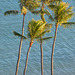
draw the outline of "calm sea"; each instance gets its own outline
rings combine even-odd
[[[8,10],[20,10],[18,0],[0,0],[0,75],[15,75],[16,66],[18,54],[19,45],[20,41],[20,38],[13,35],[13,31],[17,31],[17,32],[21,33],[21,29],[23,17],[21,14],[16,15],[4,16],[4,14],[3,13]],[[54,75],[75,75],[75,26],[74,26],[71,28],[64,29],[64,28],[59,26],[58,31],[58,33],[55,47],[54,58]],[[41,58],[40,51],[40,46],[39,42],[35,42],[32,47],[29,55],[28,67],[26,73],[26,75],[41,75],[41,63],[40,63],[41,61],[40,56]],[[44,75],[50,75],[51,71],[50,73],[51,68],[50,63],[51,65],[50,59],[51,61],[51,54],[53,39],[46,41],[43,42],[43,46],[44,50],[43,52],[44,58]],[[26,55],[29,45],[29,43],[30,39],[28,40],[23,40],[23,42],[21,56],[20,64],[19,69],[19,75],[23,75],[24,65],[25,65]],[[36,18],[36,15],[31,14],[31,12],[28,12],[25,18],[26,18],[25,21],[25,28],[24,32],[25,31],[24,35],[26,36],[27,32],[28,33],[27,29],[28,21],[29,21],[33,18],[37,19],[36,20],[40,19],[40,18],[39,14]],[[75,0],[63,0],[67,2],[67,1],[72,5],[70,6],[74,6],[73,12],[74,11],[75,13]],[[50,34],[47,34],[47,36],[54,36],[54,31],[55,31],[53,27]],[[75,21],[75,16],[70,20],[71,21]],[[48,19],[47,15],[46,17],[45,15],[46,19],[47,21]]]

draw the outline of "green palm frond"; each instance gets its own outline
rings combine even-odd
[[[58,7],[58,14],[60,14],[64,9],[64,11],[68,8],[69,4],[64,2],[61,2]]]
[[[75,26],[75,22],[65,22],[67,23],[62,23],[62,26],[65,28],[71,28],[74,24]]]
[[[57,23],[58,21],[58,24],[62,25],[60,24],[65,23],[70,19],[71,19],[73,15],[74,14],[72,10],[73,8],[74,7],[69,7],[69,4],[64,2],[60,2],[60,3],[53,5],[48,6],[54,11],[55,17],[54,18]]]
[[[33,39],[40,37],[40,36],[45,34],[46,33],[50,31],[51,30],[45,30],[46,28],[46,21],[45,23],[41,20],[35,21],[37,20],[32,19],[32,21],[30,21],[28,26],[29,34],[32,40]]]
[[[53,21],[54,21],[54,19],[47,9],[45,9],[45,14],[48,15],[50,20]]]
[[[69,4],[64,2],[63,3],[62,2],[60,4],[62,3],[62,6],[61,5],[58,6],[60,8],[58,9],[58,14],[57,15],[58,17],[57,17],[58,23],[62,24],[62,23],[67,22],[70,19],[71,19],[74,13],[73,12],[72,9],[73,9],[73,7],[69,7]],[[69,8],[68,7],[69,7]]]
[[[54,11],[57,9],[57,5],[51,4],[52,5],[48,5],[49,9],[50,9]]]
[[[72,6],[69,10],[69,8],[60,12],[59,14],[56,14],[55,19],[62,19],[63,17],[63,20],[65,16],[70,14],[74,14],[72,10],[71,12],[72,8]]]
[[[48,40],[54,38],[52,37],[45,37],[47,38],[42,38],[42,40]]]
[[[50,30],[46,30],[42,32],[42,33],[35,37],[36,38],[40,38],[40,37],[45,35],[45,34],[50,32]]]
[[[39,42],[41,41],[39,40],[45,41],[49,40],[53,38],[55,37],[53,37],[49,36],[51,37],[47,37],[40,39],[40,38],[36,40]]]
[[[24,7],[31,11],[34,9],[41,7],[40,6],[40,2],[37,0],[19,0],[19,3],[21,4],[19,4],[22,9],[22,6],[26,6]]]
[[[60,18],[59,16],[58,18],[58,22],[61,26],[62,23],[66,23],[68,20],[72,18],[73,14],[73,13],[65,15],[64,16]]]
[[[41,11],[39,10],[32,10],[31,12],[34,14],[41,14]]]
[[[16,10],[7,10],[9,11],[4,12],[5,17],[6,16],[11,14],[16,15],[20,12]]]
[[[21,35],[22,34],[15,32],[17,31],[13,31],[14,35],[20,37],[24,37],[22,38],[27,39],[26,37]]]
[[[35,38],[36,37],[36,33],[38,37],[40,35],[44,32],[46,23],[42,23],[41,25],[37,26],[37,27],[34,34],[35,34]]]
[[[49,4],[55,2],[59,1],[63,1],[61,0],[41,0],[45,3],[43,4],[51,5]]]
[[[67,23],[62,23],[63,26],[63,24],[66,25],[74,25],[75,23],[75,22],[65,22]]]

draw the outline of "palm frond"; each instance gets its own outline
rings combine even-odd
[[[57,9],[57,5],[51,4],[52,5],[48,5],[49,9],[50,9],[54,11]]]
[[[46,30],[44,31],[37,36],[35,37],[38,38],[45,35],[45,34],[50,32],[50,30]]]
[[[61,0],[41,0],[45,3],[44,4],[50,5],[50,3],[54,3],[58,1],[63,1]]]
[[[58,14],[62,12],[62,11],[67,9],[69,5],[68,3],[63,2],[62,1],[58,7]]]
[[[54,18],[56,22],[58,22],[58,24],[60,24],[61,25],[62,23],[66,23],[68,20],[71,19],[74,13],[73,12],[72,9],[73,9],[73,7],[69,7],[69,4],[64,2],[61,2],[57,4],[51,5],[49,6],[54,11],[54,15],[56,16]],[[51,6],[51,7],[50,6]],[[52,8],[53,7],[53,8]]]
[[[22,34],[15,32],[17,31],[13,31],[14,35],[20,37],[24,37],[22,38],[27,39],[26,37],[21,35]]]
[[[75,25],[75,22],[65,22],[67,23],[62,23],[62,26],[65,28],[70,28]]]
[[[37,0],[19,0],[19,3],[21,4],[19,4],[22,9],[22,6],[26,6],[24,7],[31,11],[35,9],[40,7],[40,2]]]
[[[75,23],[75,22],[65,22],[67,23],[62,23],[63,26],[63,24],[66,25],[74,25]]]
[[[70,13],[72,14],[62,15],[64,16],[60,18],[59,16],[58,21],[60,25],[61,25],[61,24],[66,22],[70,19],[71,19],[74,13]]]
[[[42,38],[42,40],[48,40],[54,38],[52,37],[45,37],[47,38]]]
[[[34,37],[35,35],[35,37],[39,36],[44,32],[46,23],[42,23],[40,26],[39,24],[35,30]],[[37,35],[38,36],[36,36],[36,35]]]
[[[53,37],[49,36],[51,37],[47,37],[40,39],[40,38],[36,40],[40,42],[40,40],[45,41],[49,40],[53,38],[55,37]]]
[[[45,9],[45,14],[48,15],[50,20],[53,21],[54,21],[54,19],[47,9]]]
[[[11,14],[16,15],[20,12],[16,10],[7,10],[9,11],[4,12],[5,17],[6,16]]]
[[[40,14],[42,12],[39,10],[32,10],[31,12],[34,14]]]
[[[50,28],[49,30],[46,30],[46,22],[44,22],[41,20],[35,21],[33,18],[33,20],[29,22],[28,28],[30,37],[32,39],[39,38],[42,34],[42,37],[45,33],[50,32]]]

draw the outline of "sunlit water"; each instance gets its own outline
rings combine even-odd
[[[16,66],[18,54],[19,45],[20,41],[20,38],[13,35],[13,31],[17,31],[17,32],[21,33],[21,29],[23,16],[21,15],[20,14],[15,16],[15,15],[6,16],[5,17],[3,13],[8,10],[13,10],[15,9],[20,10],[19,7],[19,5],[18,0],[0,0],[0,75],[15,75]],[[54,58],[54,75],[75,75],[75,26],[72,27],[74,28],[70,28],[64,29],[64,28],[59,26],[58,31],[58,33],[55,47]],[[41,58],[40,51],[40,46],[39,42],[35,42],[32,47],[29,55],[28,67],[27,70],[26,75],[41,75],[41,63],[40,63],[41,61],[40,56]],[[50,64],[51,65],[50,59],[51,61],[51,54],[53,39],[50,40],[46,41],[43,42],[43,46],[44,50],[43,52],[44,58],[44,75],[50,75],[51,68]],[[29,42],[30,38],[29,40],[23,40],[23,42],[21,56],[20,64],[19,69],[19,75],[22,75],[23,74],[24,66],[25,66],[26,54],[29,46]],[[40,19],[40,18],[39,14],[36,18],[36,15],[32,15],[29,11],[25,17],[26,18],[25,21],[25,36],[27,33],[27,29],[28,21],[29,21],[33,18],[37,19],[36,20]],[[75,0],[65,0],[63,1],[67,1],[73,6],[74,6],[73,12],[74,11],[75,13]],[[54,31],[56,30],[52,28],[52,32],[49,34],[47,35],[50,36],[54,36]],[[69,21],[75,21],[75,18],[73,18]],[[48,19],[47,16],[46,19]]]

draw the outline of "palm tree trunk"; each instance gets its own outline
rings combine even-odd
[[[17,62],[16,71],[16,75],[18,74],[19,62],[20,62],[21,50],[23,38],[24,37],[21,37],[19,48],[18,58]],[[24,26],[25,14],[23,14],[23,21],[22,32],[22,36],[24,35]]]
[[[51,75],[53,75],[53,57],[55,44],[57,33],[58,24],[56,24],[55,34],[53,43],[52,50],[51,61]]]
[[[40,46],[41,52],[41,75],[43,75],[43,51],[42,42],[42,38],[41,40]]]
[[[27,67],[28,59],[29,54],[31,47],[33,43],[33,41],[31,41],[30,44],[27,54],[26,63],[25,64],[24,75],[25,75]]]
[[[41,37],[40,43],[41,55],[41,75],[43,75],[43,53],[42,40],[42,34],[41,36],[40,39]],[[42,12],[41,17],[42,21],[45,22],[44,14]],[[44,9],[44,3],[42,3],[42,6],[41,11],[45,10]]]

